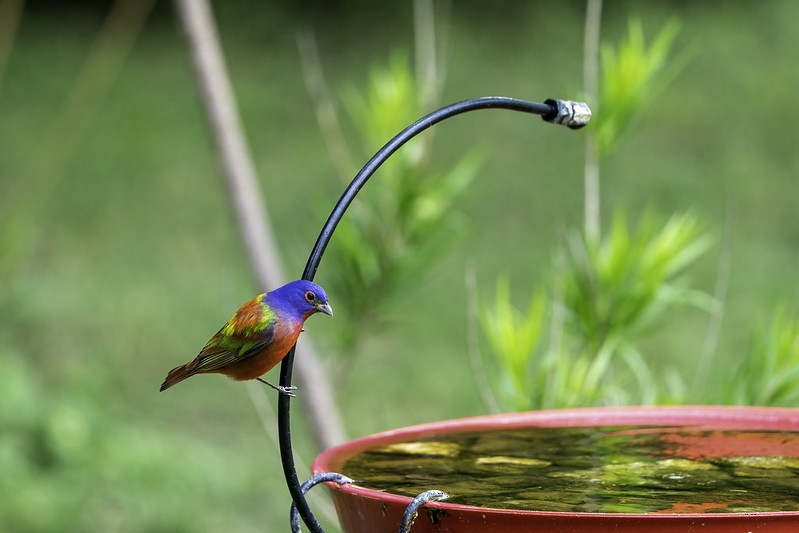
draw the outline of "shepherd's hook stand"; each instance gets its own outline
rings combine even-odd
[[[325,223],[311,253],[302,276],[303,280],[313,280],[324,252],[339,222],[359,191],[380,166],[398,149],[418,134],[430,127],[451,117],[468,112],[483,109],[504,109],[540,115],[545,121],[566,126],[572,129],[580,129],[589,122],[592,113],[586,103],[552,99],[540,103],[505,97],[482,97],[463,101],[444,107],[425,116],[403,130],[382,147],[366,164],[347,187]],[[292,531],[300,531],[297,513],[313,533],[325,533],[312,512],[305,497],[305,492],[322,480],[348,484],[351,480],[333,473],[316,476],[301,486],[297,476],[292,449],[290,419],[290,396],[279,394],[278,407],[278,428],[281,459],[286,480],[293,501],[292,512]],[[410,505],[399,531],[408,532],[419,507],[428,501],[446,497],[439,491],[428,491],[415,499]],[[280,374],[280,386],[290,387],[295,349],[293,347],[282,362]]]

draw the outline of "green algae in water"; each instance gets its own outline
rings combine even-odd
[[[701,430],[691,427],[633,428],[615,426],[578,428],[530,428],[438,435],[368,449],[347,461],[341,472],[354,479],[359,486],[411,497],[430,489],[443,490],[451,496],[446,502],[490,508],[566,512],[620,513],[713,513],[799,511],[799,432]],[[730,442],[739,442],[748,453],[769,451],[755,456],[730,453]]]

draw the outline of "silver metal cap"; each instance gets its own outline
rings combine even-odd
[[[545,121],[566,126],[572,129],[579,129],[587,125],[590,120],[592,113],[590,109],[586,103],[576,101],[552,99],[548,99],[544,103],[553,107],[553,111],[542,116]]]

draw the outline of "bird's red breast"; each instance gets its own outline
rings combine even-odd
[[[220,373],[228,376],[236,380],[250,380],[261,376],[273,368],[285,357],[296,342],[302,329],[302,323],[289,320],[279,320],[274,326],[272,341],[260,351],[240,361],[209,372],[210,373]]]

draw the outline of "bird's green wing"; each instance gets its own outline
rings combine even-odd
[[[241,310],[212,337],[194,360],[193,373],[210,372],[240,361],[261,351],[272,341],[276,317],[273,313],[264,313],[258,321],[253,313],[242,314]]]
[[[220,335],[221,332],[214,336],[194,360],[194,372],[211,372],[242,360],[260,351],[271,342],[272,334],[270,327],[268,333],[263,339],[244,341]]]
[[[259,352],[271,342],[274,334],[274,328],[277,321],[277,315],[263,303],[261,294],[241,307],[227,323],[210,339],[203,349],[192,362],[192,373],[211,372],[235,363]]]

